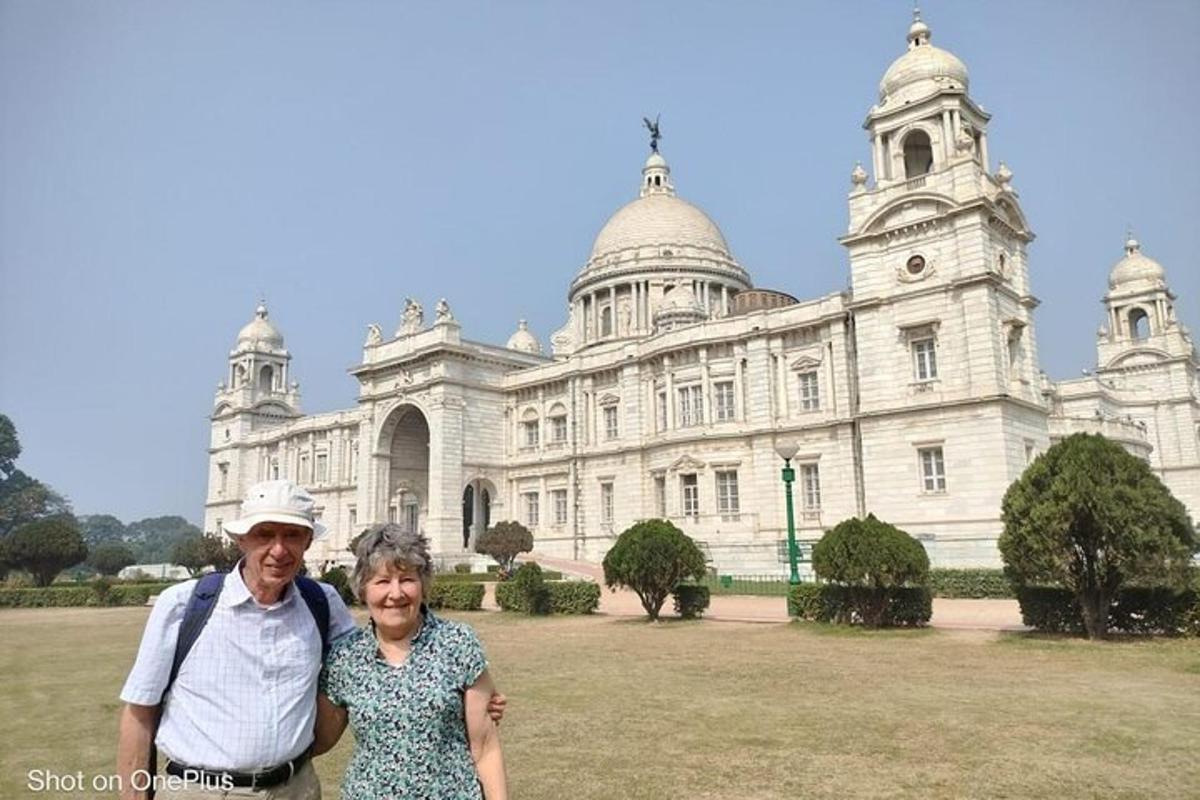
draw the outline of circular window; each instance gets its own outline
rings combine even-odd
[[[914,255],[907,260],[906,267],[908,273],[912,275],[918,275],[924,271],[926,264],[925,259],[919,255]]]

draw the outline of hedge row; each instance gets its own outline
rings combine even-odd
[[[499,580],[499,576],[497,572],[490,571],[486,573],[465,573],[451,572],[439,573],[435,576],[435,580],[450,583],[456,583],[495,582]],[[542,574],[545,580],[561,580],[563,575],[560,571],[544,570]]]
[[[854,610],[853,598],[856,588],[830,584],[804,583],[791,587],[788,598],[789,615],[808,621],[828,623],[854,624],[861,622]],[[927,625],[932,615],[932,593],[928,587],[903,587],[888,590],[888,607],[884,615],[884,627],[921,627]]]
[[[958,569],[936,568],[929,571],[929,584],[934,597],[979,599],[992,598],[1013,598],[1017,595],[1002,569]]]
[[[486,589],[480,582],[450,582],[442,581],[440,577],[431,584],[426,601],[429,607],[435,609],[460,610],[480,610]]]
[[[0,589],[0,607],[17,608],[104,606],[128,606],[145,605],[149,598],[160,593],[175,583],[143,584],[114,584],[103,588],[95,583],[37,588]]]
[[[1200,592],[1195,589],[1180,591],[1162,587],[1129,587],[1119,591],[1109,610],[1109,629],[1132,634],[1151,634],[1200,636]],[[1080,634],[1085,630],[1081,612],[1072,591],[1055,587],[1022,587],[1017,593],[1024,624],[1044,632]]]
[[[598,608],[601,592],[599,584],[589,581],[546,581],[545,586],[549,593],[549,612],[560,614],[590,614]],[[511,582],[501,582],[495,586],[496,601],[502,610],[527,612],[526,601],[520,587]]]

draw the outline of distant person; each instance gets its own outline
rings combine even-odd
[[[335,643],[321,675],[315,752],[322,753],[335,744],[349,723],[355,733],[355,748],[341,787],[344,800],[399,798],[409,800],[504,800],[508,797],[504,764],[496,725],[488,714],[488,702],[494,691],[482,646],[470,626],[438,617],[424,603],[433,574],[427,538],[388,523],[367,530],[357,546],[354,585],[371,616],[368,624]]]
[[[276,480],[252,485],[243,503],[240,518],[223,526],[242,552],[242,558],[228,574],[216,573],[170,587],[160,595],[149,617],[134,665],[123,688],[117,760],[123,798],[207,798],[247,793],[279,800],[315,800],[322,792],[310,761],[316,720],[316,695],[323,651],[356,628],[347,608],[332,587],[298,576],[306,549],[326,531],[315,518],[313,497],[290,481]],[[157,792],[147,789],[146,771],[152,772],[160,750],[172,780]],[[496,711],[502,713],[503,698],[497,698]]]

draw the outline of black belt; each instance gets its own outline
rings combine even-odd
[[[229,771],[210,770],[192,767],[169,760],[166,767],[167,774],[215,788],[241,788],[264,789],[274,787],[288,782],[311,757],[311,751],[308,750],[289,762],[264,770],[252,773]]]

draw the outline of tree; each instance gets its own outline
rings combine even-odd
[[[87,564],[102,575],[115,576],[123,569],[136,563],[136,559],[131,549],[123,543],[107,542],[98,545],[92,548],[87,559]]]
[[[487,529],[477,540],[475,549],[477,553],[488,555],[497,561],[505,573],[510,573],[516,557],[521,553],[533,551],[533,536],[527,528],[518,522],[512,521],[502,521]]]
[[[0,414],[0,537],[6,536],[25,524],[47,517],[70,515],[70,507],[66,500],[47,486],[16,468],[15,463],[20,454],[21,450],[15,427],[6,415]]]
[[[212,567],[220,572],[230,570],[237,562],[241,554],[235,543],[213,536],[201,535],[179,540],[175,545],[171,559],[172,563],[185,567],[192,576],[198,576],[205,567]]]
[[[888,611],[895,588],[924,585],[928,581],[929,565],[928,556],[920,542],[902,530],[869,514],[865,519],[851,518],[844,520],[828,531],[814,547],[812,556],[814,572],[822,579],[848,588],[852,607],[867,627],[878,627],[888,624]]]
[[[11,533],[4,542],[4,560],[13,566],[24,569],[30,573],[38,586],[48,586],[63,569],[76,565],[87,558],[88,552],[74,519],[69,516],[58,516],[27,523]]]
[[[668,521],[656,519],[637,523],[622,533],[604,558],[603,565],[606,585],[611,588],[624,587],[632,589],[638,596],[650,619],[657,620],[665,599],[680,582],[690,578],[698,580],[706,576],[705,556],[693,540]]]
[[[1003,531],[998,543],[1008,576],[1021,585],[1058,585],[1071,591],[1078,603],[1088,638],[1106,638],[1110,606],[1121,586],[1132,580],[1178,586],[1186,581],[1188,564],[1197,547],[1196,533],[1185,509],[1143,461],[1101,435],[1075,434],[1056,444],[1035,460],[1006,492],[1002,504]]]
[[[100,545],[112,543],[123,544],[129,533],[127,528],[123,522],[114,516],[106,514],[97,514],[93,515],[83,515],[78,518],[81,534],[89,547],[94,549]]]
[[[181,516],[171,515],[143,519],[130,523],[127,527],[128,534],[127,541],[140,563],[159,563],[171,561],[174,548],[178,541],[199,537],[203,535],[201,530]]]

